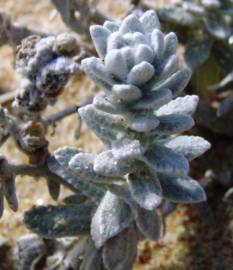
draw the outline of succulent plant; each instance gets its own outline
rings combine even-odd
[[[149,10],[139,18],[134,15],[127,16],[121,23],[106,21],[103,26],[97,25],[91,26],[90,32],[99,57],[91,57],[83,60],[81,64],[83,69],[87,74],[103,91],[96,95],[92,103],[79,109],[80,116],[105,145],[105,150],[99,154],[95,155],[74,147],[63,147],[55,151],[54,156],[49,159],[48,168],[66,182],[79,190],[86,200],[73,204],[35,208],[26,213],[25,218],[26,225],[35,232],[49,238],[88,234],[87,245],[81,270],[102,269],[112,270],[117,269],[128,270],[132,268],[136,258],[138,241],[145,238],[157,241],[161,235],[162,231],[161,217],[156,210],[163,201],[186,203],[197,203],[206,199],[205,192],[198,182],[188,177],[189,161],[203,154],[211,145],[202,138],[195,136],[177,136],[177,133],[186,131],[193,127],[194,123],[192,116],[198,103],[198,96],[175,97],[183,91],[189,80],[191,73],[187,67],[182,68],[176,54],[177,38],[174,33],[163,34],[160,29],[160,23],[155,11]]]

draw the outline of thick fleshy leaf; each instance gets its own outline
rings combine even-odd
[[[231,112],[232,110],[233,112],[233,96],[230,96],[228,97],[220,103],[217,114],[219,117],[223,116]]]
[[[164,52],[164,36],[162,32],[160,30],[156,29],[151,33],[151,45],[154,51],[155,55],[155,61],[158,62],[161,58]]]
[[[140,86],[144,84],[150,80],[153,77],[154,73],[154,67],[149,63],[144,61],[134,66],[131,70],[128,75],[128,82],[135,85]]]
[[[120,26],[116,23],[111,21],[105,21],[103,25],[104,27],[105,28],[111,32],[115,32],[118,31],[119,27]]]
[[[128,70],[127,64],[125,60],[121,54],[121,51],[117,49],[112,49],[114,50],[109,51],[106,56],[104,61],[105,63],[106,69],[116,78],[123,81],[124,80],[127,78]]]
[[[168,89],[163,89],[165,90],[157,91],[153,92],[141,99],[133,106],[134,109],[141,110],[148,110],[152,109],[156,110],[157,109],[161,106],[167,103],[172,100],[172,94],[170,90]]]
[[[208,142],[202,138],[197,136],[179,136],[173,139],[172,139],[165,144],[165,146],[171,149],[176,153],[184,155],[188,160],[192,160],[200,156],[210,149],[211,146],[209,142]]]
[[[62,147],[60,148],[59,148],[54,152],[54,156],[57,161],[58,161],[60,165],[64,167],[68,167],[69,162],[72,157],[81,152],[82,152],[81,150],[75,147]]]
[[[126,160],[124,161],[134,160],[139,158],[143,155],[145,150],[144,149],[141,145],[139,141],[137,140],[121,139],[123,140],[119,140],[113,143],[112,148],[112,152],[114,157],[118,160]]]
[[[111,33],[109,30],[101,26],[97,25],[94,25],[90,27],[90,33],[95,47],[100,57],[103,58],[105,57],[107,49],[107,40],[109,36]]]
[[[213,19],[208,19],[204,20],[206,27],[207,31],[216,38],[219,39],[226,39],[230,36],[232,31],[231,27],[222,20],[216,20],[215,18]]]
[[[138,235],[136,230],[132,227],[126,229],[116,236],[106,242],[103,249],[103,256],[104,264],[107,269],[108,270],[128,270],[133,269],[133,266],[136,260],[137,255],[137,251]]]
[[[91,225],[91,235],[94,241],[97,248],[99,248],[109,239],[115,236],[123,230],[129,226],[133,219],[130,208],[124,201],[120,199],[115,195],[108,191],[105,195],[99,206],[96,211],[93,217]]]
[[[206,195],[204,190],[197,181],[194,180],[187,176],[185,177],[175,177],[161,174],[160,176],[159,174],[160,183],[162,187],[163,195],[163,197],[174,202],[185,203],[196,203],[207,200],[206,199]]]
[[[121,180],[116,178],[106,177],[95,172],[94,168],[93,167],[96,156],[88,153],[79,153],[72,158],[69,163],[69,167],[72,171],[74,174],[83,179],[89,181],[96,183],[109,183],[114,181]]]
[[[133,32],[144,32],[141,22],[139,21],[135,15],[130,15],[126,17],[122,22],[119,30],[121,34],[123,34]]]
[[[156,145],[145,154],[146,161],[145,159],[146,164],[156,171],[162,173],[164,173],[172,175],[186,175],[188,172],[189,168],[189,164],[185,157],[183,155],[176,153],[170,149],[169,148],[158,145]]]
[[[80,193],[76,193],[78,194],[73,194],[68,196],[63,199],[63,202],[66,204],[80,204],[84,202],[88,199],[88,197]]]
[[[88,197],[93,201],[96,203],[100,203],[99,202],[102,198],[104,194],[104,191],[87,182],[80,179],[76,176],[72,174],[72,172],[65,169],[53,158],[50,158],[48,162],[48,166],[50,170],[50,171],[59,176],[62,180],[63,181],[70,186],[72,190],[76,191],[77,190],[81,192]]]
[[[164,48],[165,46],[164,53],[164,58],[168,58],[171,55],[175,54],[177,49],[178,44],[178,40],[176,34],[173,32],[171,32],[166,35],[165,34],[164,43]]]
[[[90,229],[91,215],[93,209],[93,205],[89,204],[84,204],[80,205],[71,205],[51,206],[34,208],[26,212],[24,216],[24,222],[28,228],[34,232],[43,236],[43,237],[50,238],[62,237],[75,236],[88,233]]]
[[[109,39],[108,37],[107,50],[108,52],[114,49],[119,49],[125,46],[126,46],[126,44],[121,34],[118,31],[110,35]]]
[[[138,64],[144,61],[150,63],[152,63],[154,58],[153,52],[149,45],[141,44],[137,46],[134,57],[135,59],[135,64]]]
[[[156,111],[156,115],[158,116],[175,114],[180,115],[178,114],[185,115],[192,115],[195,111],[197,107],[199,100],[198,96],[194,95],[187,95],[183,97],[179,97],[173,100],[167,104],[163,106]]]
[[[202,40],[192,39],[187,44],[185,50],[185,61],[188,66],[192,69],[195,69],[206,61],[210,54],[213,43],[211,39]]]
[[[107,95],[103,92],[101,92],[96,95],[93,100],[93,105],[98,109],[103,111],[107,113],[115,114],[119,114],[119,112],[124,112],[125,110],[118,105],[114,104],[108,100],[108,99]]]
[[[161,217],[157,214],[155,210],[149,211],[142,208],[138,207],[137,212],[136,222],[137,226],[144,236],[148,239],[152,241],[156,241],[161,237],[162,231],[162,224]]]
[[[102,268],[102,250],[95,247],[94,242],[90,239],[86,249],[84,258],[80,267],[80,270],[101,270]]]
[[[124,101],[134,101],[139,99],[140,97],[141,99],[142,94],[141,90],[137,87],[133,85],[127,84],[115,84],[112,89],[113,94]]]
[[[172,75],[166,80],[161,84],[157,85],[155,84],[152,88],[157,91],[160,90],[165,89],[163,88],[169,89],[171,90],[174,96],[175,96],[182,92],[187,85],[190,79],[191,75],[191,70],[187,68],[185,68],[178,71]]]
[[[144,208],[148,210],[152,210],[154,209],[161,203],[162,199],[162,194],[160,185],[156,175],[152,174],[149,170],[145,170],[144,172],[138,173],[129,174],[127,178],[127,183],[128,183],[132,198],[143,208]]]
[[[137,132],[141,132],[141,133],[145,132],[147,133],[157,128],[159,124],[159,122],[158,118],[154,115],[142,115],[138,116],[137,116],[132,119],[129,120],[129,124],[128,125],[130,129],[135,131]]]
[[[129,163],[124,160],[120,160],[115,158],[111,150],[109,150],[104,152],[103,152],[97,156],[94,162],[94,171],[99,174],[104,176],[115,177],[122,177],[126,174],[130,172],[130,168]]]
[[[126,132],[124,122],[125,124],[125,122],[124,118],[120,116],[116,116],[108,113],[106,113],[97,109],[92,105],[87,105],[87,106],[80,108],[79,111],[81,117],[85,122],[92,130],[104,143],[109,144],[119,138],[120,133],[124,134]]]
[[[151,33],[155,28],[160,29],[161,26],[160,25],[159,19],[155,11],[153,10],[148,10],[150,11],[146,11],[140,18],[140,22],[142,23],[143,28],[146,34],[147,33]]]
[[[164,79],[170,78],[171,74],[172,74],[177,71],[179,63],[179,59],[177,55],[173,54],[175,55],[171,55],[167,60],[163,67],[162,71],[159,75],[161,80],[166,80]]]
[[[225,77],[221,82],[215,85],[209,87],[210,90],[220,92],[228,89],[233,88],[233,71]]]
[[[225,193],[224,197],[224,201],[226,201],[232,204],[233,204],[233,188],[231,188]]]
[[[100,59],[94,57],[90,57],[83,60],[82,60],[81,64],[82,68],[94,82],[98,85],[102,86],[106,91],[110,91],[114,82],[112,78],[111,79],[111,75],[104,65]]]
[[[194,126],[194,122],[191,116],[187,115],[183,115],[171,114],[173,115],[169,115],[159,116],[158,118],[160,122],[159,126],[152,132],[163,135],[170,135],[176,133],[183,132],[187,130],[188,130]]]

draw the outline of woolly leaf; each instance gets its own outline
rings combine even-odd
[[[93,105],[98,109],[108,113],[115,114],[119,114],[119,112],[124,111],[121,107],[114,104],[109,101],[105,93],[103,92],[101,92],[94,97],[93,101]]]
[[[107,38],[109,37],[110,33],[111,32],[107,29],[103,27],[98,25],[95,25],[90,27],[90,33],[94,44],[99,56],[102,58],[104,58],[106,54],[107,48]]]
[[[156,175],[152,174],[147,170],[140,173],[136,173],[130,174],[128,175],[127,180],[132,197],[141,207],[146,209],[148,210],[152,210],[156,208],[161,202],[162,198],[162,194],[160,185]]]
[[[174,202],[185,203],[197,203],[206,200],[206,196],[205,192],[198,182],[194,180],[187,176],[185,177],[177,177],[165,175],[159,175],[160,183],[161,184],[164,198],[165,198]]]
[[[161,237],[162,231],[162,224],[160,216],[154,210],[150,211],[146,210],[142,208],[138,207],[137,212],[136,222],[137,226],[145,237],[152,241],[156,241]]]
[[[160,78],[160,79],[164,80],[166,79],[176,71],[177,71],[179,63],[179,58],[175,54],[173,55],[168,58],[166,63],[165,63],[161,73],[159,74]]]
[[[24,216],[24,222],[28,228],[34,232],[43,236],[43,237],[50,238],[64,237],[75,236],[88,233],[90,229],[91,213],[93,209],[93,205],[84,204],[82,205],[71,205],[51,206],[34,208],[26,212]]]
[[[133,266],[136,259],[137,254],[137,250],[138,236],[136,230],[133,228],[128,228],[123,231],[118,235],[111,239],[106,242],[103,249],[103,258],[105,267],[109,270],[133,269]]]
[[[112,177],[121,177],[128,173],[129,173],[130,169],[128,162],[120,160],[115,158],[111,150],[110,150],[103,152],[97,156],[94,162],[94,171],[99,174],[102,175]]]
[[[102,86],[105,90],[110,91],[114,82],[113,83],[113,78],[112,80],[111,75],[104,65],[100,59],[94,57],[90,57],[83,60],[82,59],[81,65],[83,69],[96,84]]]
[[[129,15],[123,20],[119,29],[120,33],[123,34],[131,32],[144,32],[142,25],[139,20],[138,20],[136,16],[132,15]]]
[[[143,155],[144,151],[144,150],[139,141],[138,140],[134,140],[124,139],[123,140],[119,140],[113,143],[112,148],[112,153],[114,157],[118,160],[126,160],[124,161],[134,160],[139,158]]]
[[[120,50],[114,49],[110,51],[106,54],[105,61],[106,68],[113,76],[120,80],[125,80],[127,77],[128,71],[127,64],[125,60],[121,54]]]
[[[116,32],[114,33],[109,37],[107,45],[107,50],[108,52],[114,49],[119,49],[126,45],[125,41],[124,40],[119,32]]]
[[[138,64],[144,61],[150,63],[154,62],[153,61],[154,55],[153,56],[153,51],[150,47],[150,46],[144,44],[140,44],[137,48],[135,52],[135,64]]]
[[[88,196],[91,200],[97,203],[101,200],[104,194],[104,192],[100,189],[96,187],[91,184],[79,179],[77,176],[75,176],[69,171],[60,166],[58,162],[53,158],[49,158],[48,164],[49,170],[60,177],[62,178],[60,179],[66,183],[66,184],[70,185],[71,189],[81,191],[84,195]]]
[[[192,160],[200,156],[206,152],[210,147],[210,143],[203,139],[203,138],[196,136],[179,136],[169,141],[165,144],[165,146],[171,149],[176,153],[184,155],[188,160]]]
[[[154,51],[156,57],[156,61],[159,61],[161,58],[163,54],[164,50],[164,38],[163,34],[160,30],[156,29],[151,33],[151,45]]]
[[[58,161],[60,165],[64,167],[68,167],[69,162],[71,158],[80,152],[81,152],[81,150],[75,147],[62,147],[60,148],[59,148],[54,152],[54,156],[57,161]]]
[[[142,93],[140,89],[133,85],[127,84],[115,84],[112,89],[113,94],[124,101],[132,101],[137,100],[142,97]]]
[[[166,35],[165,34],[164,43],[164,57],[165,59],[169,57],[171,55],[175,54],[177,49],[178,44],[178,40],[176,34],[173,32],[171,32]]]
[[[154,115],[143,116],[145,115],[141,116],[137,116],[132,119],[129,120],[129,125],[128,125],[131,130],[138,132],[149,132],[157,128],[159,124],[159,122],[158,118]]]
[[[107,144],[111,144],[111,142],[117,139],[121,133],[124,134],[125,130],[124,122],[125,122],[124,118],[120,116],[111,115],[111,114],[103,112],[97,109],[92,105],[87,105],[87,106],[80,108],[79,111],[81,117],[92,130],[103,142]]]
[[[187,68],[185,68],[178,71],[172,75],[166,80],[162,83],[153,86],[153,90],[157,91],[160,90],[165,89],[163,88],[169,89],[172,91],[173,95],[177,95],[184,90],[184,89],[187,85],[190,79],[191,75],[191,70]]]
[[[170,135],[176,133],[182,132],[188,130],[194,126],[194,122],[191,116],[187,115],[182,115],[173,114],[169,115],[159,116],[158,119],[160,122],[159,126],[153,132],[158,134],[165,135]]]
[[[120,26],[116,23],[111,21],[105,21],[103,25],[104,27],[105,28],[111,32],[115,32],[118,31],[119,27]]]
[[[128,75],[128,83],[138,85],[136,86],[140,86],[144,84],[150,80],[153,77],[154,73],[154,67],[149,63],[144,61],[134,66],[131,70]]]
[[[107,191],[103,199],[97,209],[93,217],[91,225],[91,235],[94,241],[97,248],[101,247],[107,240],[115,236],[123,230],[129,226],[133,219],[129,206],[122,200],[121,200],[115,195],[108,191]]]
[[[140,21],[142,24],[143,28],[145,32],[152,32],[155,28],[160,29],[160,23],[157,15],[155,11],[151,10],[150,10],[146,12],[140,17]]]
[[[156,171],[163,173],[174,175],[186,175],[188,172],[189,168],[189,164],[185,157],[183,155],[176,153],[170,149],[159,145],[155,145],[152,149],[147,152],[146,152],[145,156],[146,160],[145,159],[146,164]]]
[[[156,110],[157,109],[161,106],[167,103],[172,100],[172,94],[170,90],[168,89],[164,89],[162,90],[153,92],[141,99],[133,105],[133,108],[139,110],[148,110],[152,109]]]
[[[93,165],[94,167],[95,156],[91,154],[85,153],[79,153],[72,158],[69,163],[69,167],[75,175],[89,181],[101,183],[110,183],[111,181],[115,181],[120,180],[115,178],[106,177],[102,175],[97,174],[94,170]]]
[[[194,113],[197,107],[199,100],[198,96],[194,95],[187,95],[183,97],[179,97],[173,100],[167,104],[157,110],[156,113],[157,116],[166,115],[178,114],[191,115]]]

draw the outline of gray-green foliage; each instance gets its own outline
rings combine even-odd
[[[106,21],[103,26],[95,25],[91,27],[90,32],[99,57],[93,57],[82,60],[82,68],[86,73],[103,91],[96,95],[92,104],[86,106],[79,109],[81,117],[91,129],[102,141],[107,148],[98,155],[87,153],[78,149],[67,147],[58,149],[49,163],[50,170],[61,177],[70,184],[76,186],[88,199],[92,208],[90,224],[90,236],[95,243],[90,242],[81,270],[102,269],[102,263],[107,270],[128,270],[132,269],[137,253],[136,247],[139,240],[145,238],[156,240],[160,237],[162,230],[160,217],[156,210],[163,200],[186,203],[196,203],[206,199],[205,193],[200,185],[194,180],[188,177],[189,165],[188,161],[204,153],[211,145],[200,137],[179,136],[175,134],[191,129],[194,124],[192,117],[198,102],[198,96],[175,97],[182,92],[190,79],[190,69],[180,67],[179,59],[176,54],[177,40],[175,33],[165,34],[161,32],[158,17],[154,11],[149,10],[139,18],[133,15],[128,15],[121,23]],[[59,227],[59,220],[65,218],[68,222],[75,221],[73,229],[67,231],[68,236],[71,232],[82,233],[81,229],[85,222],[79,222],[78,215],[83,215],[74,209],[78,207],[73,205],[68,207],[70,211],[65,211],[65,207],[32,209],[25,217],[26,224],[33,230],[44,235],[56,237],[61,236],[55,228]],[[85,210],[86,205],[80,204],[80,211]],[[91,192],[86,192],[86,187],[91,188]],[[38,212],[42,222],[37,218]],[[90,218],[86,213],[84,219]],[[42,223],[47,220],[46,226]],[[103,259],[99,259],[101,253]]]

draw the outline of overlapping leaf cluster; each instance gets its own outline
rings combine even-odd
[[[174,33],[163,34],[160,29],[160,24],[156,13],[150,10],[139,18],[133,15],[129,15],[120,23],[106,21],[103,26],[96,25],[91,27],[91,35],[99,57],[93,57],[82,60],[82,68],[87,74],[103,91],[96,95],[92,104],[78,109],[81,117],[106,146],[106,150],[99,154],[95,155],[73,147],[65,147],[57,150],[49,162],[50,170],[81,191],[87,199],[76,207],[76,205],[33,209],[25,215],[25,223],[34,231],[48,237],[64,236],[81,234],[90,232],[89,243],[81,269],[102,269],[103,265],[107,269],[131,269],[135,260],[137,251],[137,243],[140,239],[147,238],[155,241],[160,237],[162,229],[159,215],[155,211],[161,204],[163,200],[186,203],[193,203],[202,201],[206,199],[203,189],[197,182],[188,176],[189,166],[189,161],[204,153],[210,146],[208,142],[199,137],[191,136],[174,136],[178,133],[188,130],[193,127],[194,122],[191,116],[195,110],[198,102],[198,96],[187,96],[175,98],[186,86],[190,77],[190,69],[182,68],[176,55],[177,39]]]

